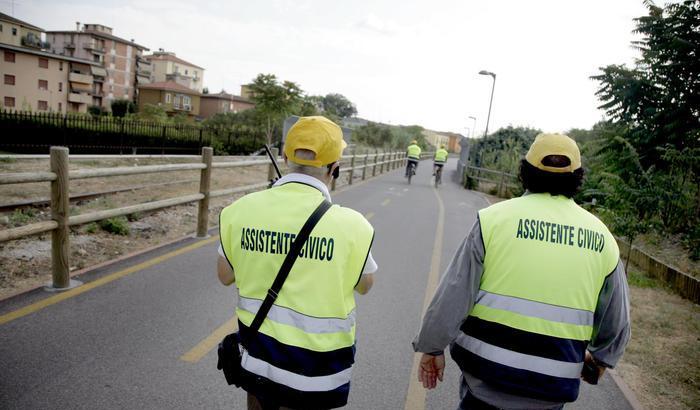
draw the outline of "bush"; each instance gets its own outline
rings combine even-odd
[[[100,228],[107,232],[114,234],[121,235],[125,236],[129,234],[129,227],[127,218],[123,217],[116,217],[103,220],[99,222]]]
[[[87,108],[88,115],[89,114],[94,117],[98,117],[104,115],[105,113],[103,107],[95,105],[92,105]]]
[[[127,99],[115,99],[111,103],[112,116],[121,118],[124,117],[128,114],[133,114],[136,110],[135,106],[133,102]]]

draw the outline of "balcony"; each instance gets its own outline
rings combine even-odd
[[[71,92],[68,96],[68,101],[72,103],[85,104],[91,104],[92,102],[92,98],[91,96],[87,94],[83,94],[75,93]]]
[[[84,49],[85,49],[92,52],[93,53],[100,54],[104,54],[105,52],[105,48],[101,47],[98,47],[96,44],[90,43],[84,45]]]
[[[64,44],[64,48],[67,49],[75,49],[75,44],[71,42],[65,42]]]
[[[30,33],[21,38],[21,43],[23,46],[28,47],[39,49],[45,49],[50,48],[50,44],[47,42],[43,42],[40,38]]]
[[[69,73],[69,81],[72,82],[84,84],[92,84],[93,80],[93,76],[85,74],[75,73]]]

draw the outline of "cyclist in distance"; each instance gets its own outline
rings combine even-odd
[[[443,167],[446,164],[448,156],[448,152],[445,148],[445,144],[441,144],[439,149],[435,153],[434,160],[433,177],[434,175],[439,182],[442,171]]]
[[[417,144],[417,140],[412,140],[411,144],[407,148],[407,164],[406,168],[405,177],[408,177],[410,168],[412,165],[414,168],[414,174],[417,169],[418,163],[420,159],[421,152],[421,148]]]

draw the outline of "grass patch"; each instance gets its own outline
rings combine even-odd
[[[0,163],[12,164],[16,162],[17,161],[15,158],[7,157],[0,157]]]
[[[697,409],[700,402],[700,307],[670,292],[659,280],[640,274],[638,269],[630,269],[629,278],[632,324],[632,337],[618,368],[619,372],[638,397],[644,407],[650,409]]]
[[[99,222],[100,228],[107,232],[118,235],[122,235],[125,236],[129,234],[129,227],[127,218],[123,217],[116,217],[103,220]]]
[[[629,285],[641,288],[656,288],[663,287],[662,283],[658,279],[650,277],[646,275],[635,270],[630,270],[627,277]]]
[[[25,209],[17,209],[10,215],[9,219],[11,226],[19,226],[26,225],[32,218],[36,216],[35,210],[31,208]]]
[[[95,222],[91,222],[85,226],[84,231],[89,234],[92,234],[96,233],[99,228],[99,225],[96,223]]]

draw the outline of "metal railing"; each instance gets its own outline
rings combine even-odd
[[[186,158],[200,159],[200,162],[140,166],[69,170],[69,149],[64,147],[50,147],[50,172],[0,173],[0,185],[46,182],[50,182],[50,200],[51,220],[42,221],[0,231],[0,243],[46,232],[51,232],[51,240],[52,288],[59,290],[71,288],[69,252],[69,227],[85,224],[110,218],[197,202],[198,210],[196,237],[203,237],[207,235],[209,218],[209,199],[266,188],[276,175],[272,165],[268,159],[249,159],[225,162],[213,162],[213,148],[203,147],[201,156],[182,156]],[[200,170],[199,192],[192,194],[116,208],[73,215],[69,215],[69,189],[71,180],[179,171]],[[367,179],[370,168],[373,176],[395,169],[405,163],[406,153],[396,152],[376,152],[372,154],[342,156],[341,172],[348,175],[347,183],[352,185],[354,179]],[[236,187],[217,190],[211,190],[212,171],[216,169],[267,165],[267,181]],[[275,147],[273,154],[276,158],[279,152]],[[336,180],[333,180],[332,189],[336,189]],[[361,177],[357,176],[360,171]]]

